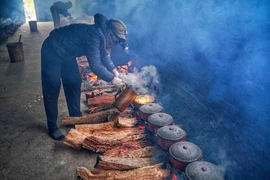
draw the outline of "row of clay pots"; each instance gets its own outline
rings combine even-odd
[[[172,166],[183,172],[186,172],[187,179],[192,180],[208,179],[209,180],[215,179],[216,180],[222,180],[223,176],[220,170],[214,165],[210,163],[205,161],[201,161],[203,154],[201,149],[196,145],[190,142],[186,142],[186,132],[180,127],[176,125],[173,125],[173,118],[169,114],[163,113],[163,107],[155,103],[150,103],[139,106],[139,113],[140,119],[147,122],[147,129],[156,136],[158,145],[164,150],[169,152],[169,160]]]

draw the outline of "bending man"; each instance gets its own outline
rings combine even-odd
[[[81,85],[81,78],[76,60],[76,58],[86,54],[88,60],[90,69],[100,78],[108,82],[112,82],[117,88],[123,88],[125,85],[122,80],[117,77],[119,74],[115,66],[110,57],[111,47],[115,45],[126,41],[126,34],[127,30],[125,25],[122,21],[115,19],[108,20],[106,17],[100,14],[94,15],[95,21],[95,25],[83,24],[74,24],[56,29],[52,31],[47,39],[43,43],[41,51],[41,63],[42,83],[42,87],[44,99],[44,103],[47,119],[47,124],[49,135],[54,139],[59,140],[64,138],[64,136],[59,129],[57,125],[58,111],[58,100],[61,84],[62,81],[69,112],[69,115],[73,117],[78,117],[82,115],[80,111]]]
[[[60,15],[63,15],[64,17],[71,16],[71,15],[68,11],[72,6],[72,2],[68,1],[70,2],[64,2],[58,1],[54,3],[50,8],[50,9],[52,16],[54,24],[54,27],[57,28],[61,27],[60,22]]]

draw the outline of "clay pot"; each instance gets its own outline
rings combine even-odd
[[[139,109],[139,115],[142,120],[147,121],[148,117],[153,114],[156,113],[162,112],[163,111],[163,107],[155,103],[150,103],[148,104],[142,105]]]
[[[191,163],[202,159],[202,150],[196,145],[190,142],[178,142],[170,146],[169,151],[170,158],[169,159],[170,163],[176,168],[181,171],[185,171],[186,166]]]
[[[154,134],[156,134],[157,130],[162,127],[167,125],[171,125],[173,124],[173,120],[172,116],[168,115],[170,114],[162,113],[155,113],[151,115],[150,115],[147,120],[148,121],[147,126],[148,130]]]
[[[186,139],[186,132],[181,128],[177,126],[173,125],[169,126],[165,126],[157,130],[157,141],[160,147],[164,150],[168,150],[172,144],[183,141],[187,140]]]
[[[185,170],[185,174],[188,180],[200,180],[204,179],[209,180],[224,180],[223,174],[219,168],[213,164],[209,162],[203,161],[197,161],[192,163],[191,163],[187,166]]]
[[[153,96],[147,95],[138,95],[134,101],[133,100],[133,105],[135,110],[139,110],[140,107],[145,104],[152,103],[156,100],[155,99]]]

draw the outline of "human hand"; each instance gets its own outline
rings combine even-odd
[[[125,84],[120,78],[116,77],[114,77],[114,79],[110,82],[119,90],[123,90],[124,89],[126,85]]]
[[[115,77],[119,77],[119,73],[116,68],[112,70],[112,74],[113,73]]]

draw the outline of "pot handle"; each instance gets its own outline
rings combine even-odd
[[[123,92],[123,90],[119,90],[115,95],[114,98],[115,96],[115,101],[119,95]]]

